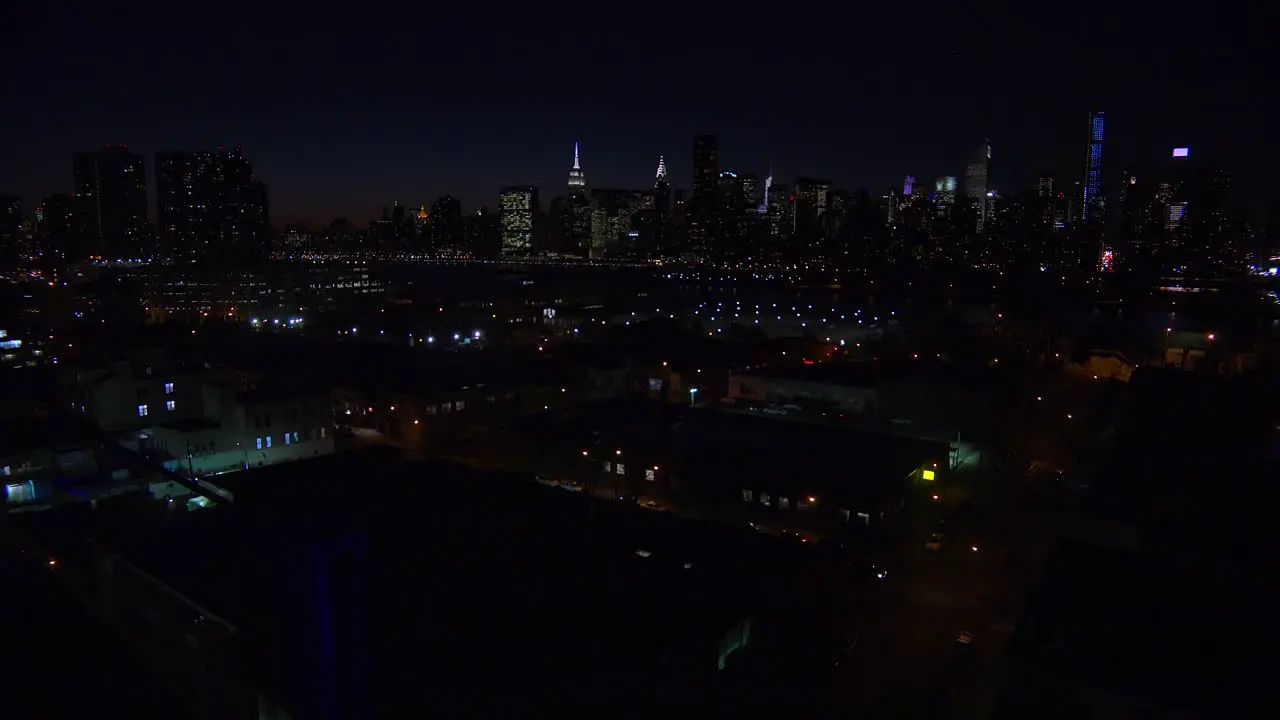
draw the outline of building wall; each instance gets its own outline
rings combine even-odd
[[[234,389],[225,389],[220,393],[210,392],[211,397],[216,396],[220,415],[209,420],[218,424],[207,427],[191,429],[157,426],[151,430],[151,446],[172,458],[164,464],[178,473],[210,474],[297,460],[333,453],[335,449],[331,415],[327,398],[319,395],[244,402],[234,400]]]
[[[203,377],[187,372],[169,372],[157,367],[143,368],[136,376],[128,365],[120,365],[104,373],[86,374],[73,386],[71,402],[75,408],[104,431],[113,432],[136,431],[159,423],[203,417]]]

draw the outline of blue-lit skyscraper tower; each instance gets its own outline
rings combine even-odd
[[[1089,115],[1089,137],[1083,199],[1081,210],[1081,219],[1086,221],[1096,212],[1099,199],[1105,123],[1105,113],[1101,111],[1092,111]]]

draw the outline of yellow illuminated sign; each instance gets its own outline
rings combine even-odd
[[[936,476],[935,471],[928,469],[922,470],[922,476],[923,480],[928,481],[934,480]]]

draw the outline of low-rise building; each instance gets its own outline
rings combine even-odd
[[[140,360],[115,362],[101,367],[82,366],[72,369],[64,381],[64,392],[70,407],[106,433],[123,433],[142,430],[157,424],[205,417],[204,382],[213,375],[208,369],[169,362]]]
[[[329,400],[325,393],[299,390],[242,390],[225,384],[207,383],[205,387],[206,416],[159,423],[145,431],[142,445],[172,471],[192,476],[210,475],[331,454],[335,451]]]

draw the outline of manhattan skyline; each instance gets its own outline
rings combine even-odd
[[[0,173],[0,187],[34,205],[46,194],[71,191],[71,153],[119,143],[147,156],[150,177],[155,152],[241,145],[271,192],[273,222],[316,225],[342,215],[361,225],[394,201],[413,207],[452,193],[468,212],[495,204],[499,186],[537,184],[544,201],[563,193],[575,141],[581,143],[582,165],[591,188],[650,186],[658,155],[664,156],[673,188],[689,187],[693,134],[720,134],[723,168],[778,178],[819,177],[876,195],[911,174],[927,185],[941,175],[963,176],[965,157],[984,136],[992,141],[991,186],[1008,193],[1029,189],[1043,169],[1065,184],[1083,179],[1089,110],[1108,114],[1102,186],[1114,188],[1123,166],[1154,170],[1174,146],[1190,146],[1195,160],[1231,170],[1243,204],[1255,215],[1273,194],[1276,149],[1265,141],[1263,111],[1246,91],[1258,74],[1247,35],[1200,53],[1228,29],[1172,8],[1158,17],[1101,28],[1060,22],[1049,40],[1032,34],[1046,19],[1032,15],[987,17],[942,10],[905,32],[860,35],[853,45],[836,29],[787,20],[717,35],[697,16],[602,32],[578,22],[562,28],[554,10],[520,23],[467,24],[467,18],[436,18],[432,27],[471,27],[453,34],[388,27],[376,42],[321,16],[305,18],[289,35],[305,38],[293,55],[278,48],[257,54],[236,49],[276,47],[277,17],[228,38],[199,30],[171,39],[162,21],[150,18],[58,17],[55,9],[25,8],[31,30],[10,47],[19,87],[66,87],[66,91],[41,96],[2,121],[11,149]],[[148,51],[84,52],[90,33],[117,26],[146,30]],[[620,51],[652,35],[668,50],[638,59]],[[600,59],[587,61],[570,41],[576,38]],[[798,53],[812,55],[812,63],[782,62]],[[1100,70],[1080,74],[1080,57]]]

